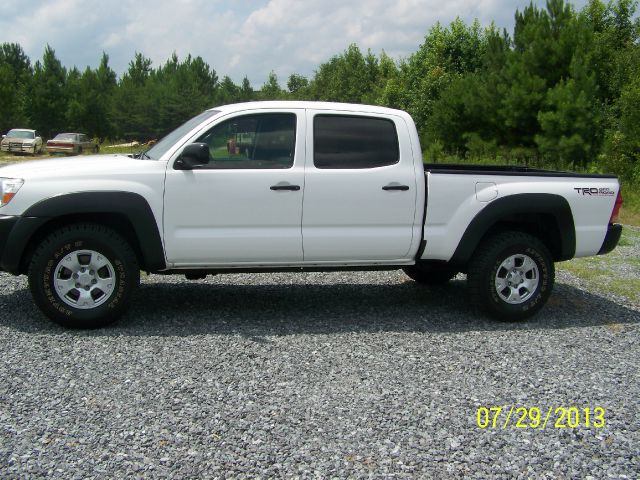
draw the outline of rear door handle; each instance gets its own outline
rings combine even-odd
[[[298,191],[300,190],[300,186],[296,185],[278,184],[270,187],[271,190],[276,191]]]
[[[409,190],[409,186],[405,185],[393,184],[388,184],[390,185],[383,186],[382,189],[386,191],[407,191]]]

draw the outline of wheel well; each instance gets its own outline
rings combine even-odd
[[[31,237],[23,253],[20,265],[20,273],[27,273],[28,267],[34,252],[39,244],[49,235],[55,231],[66,226],[79,223],[90,223],[99,224],[108,227],[120,234],[130,245],[134,251],[138,260],[140,266],[143,271],[146,267],[139,240],[129,219],[124,214],[110,213],[92,213],[90,214],[77,214],[60,216],[52,219],[40,227]]]
[[[529,234],[535,237],[543,243],[549,250],[554,261],[562,260],[562,235],[555,217],[551,214],[539,213],[534,214],[530,213],[521,215],[512,215],[497,222],[488,229],[478,244],[478,246],[488,238],[496,234],[508,231],[517,231]]]

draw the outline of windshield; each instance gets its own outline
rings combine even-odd
[[[31,139],[35,138],[35,136],[34,132],[22,130],[12,130],[8,132],[7,137],[10,138]]]
[[[219,113],[217,110],[208,110],[189,120],[158,141],[153,147],[146,152],[146,157],[153,159],[159,159],[182,137],[199,124]]]
[[[55,136],[54,140],[67,140],[74,141],[76,137],[76,134],[70,133],[63,133]]]

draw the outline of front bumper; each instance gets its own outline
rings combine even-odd
[[[13,216],[0,216],[0,261],[4,255],[9,238],[14,227],[18,221],[19,217]],[[4,270],[1,260],[0,263],[0,271]]]
[[[31,240],[35,232],[48,221],[48,218],[34,217],[12,216],[0,215],[0,271],[8,272],[16,275],[21,273],[21,262],[25,249]]]
[[[0,148],[0,150],[4,152],[15,153],[35,153],[36,149],[37,149],[37,145],[33,144],[9,143],[4,143]]]
[[[606,236],[600,250],[599,249],[598,255],[601,255],[609,253],[617,246],[621,236],[622,230],[622,225],[618,224],[609,224]]]

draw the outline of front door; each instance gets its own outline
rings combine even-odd
[[[167,171],[164,205],[164,230],[167,261],[178,267],[241,265],[274,265],[301,262],[303,258],[301,228],[304,179],[304,144],[305,118],[302,110],[272,111],[262,109],[259,113],[236,114],[226,117],[205,131],[194,141],[209,144],[210,163],[197,170],[174,170],[171,161]]]

